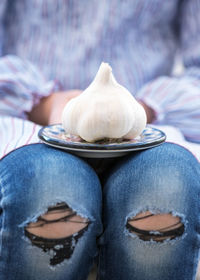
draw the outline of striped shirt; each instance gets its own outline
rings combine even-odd
[[[0,0],[0,7],[0,144],[0,157],[18,147],[32,143],[38,142],[37,133],[40,127],[26,119],[26,115],[39,101],[42,97],[58,90],[83,89],[89,85],[102,61],[109,62],[113,69],[114,74],[119,83],[125,86],[136,98],[141,100],[154,109],[156,113],[156,119],[153,125],[161,127],[167,132],[169,140],[180,143],[194,152],[200,158],[200,145],[193,142],[200,143],[200,4],[200,0],[170,0],[166,1],[158,0],[104,0],[100,1],[94,0]],[[172,73],[177,51],[182,58],[185,70],[183,74],[175,77]]]

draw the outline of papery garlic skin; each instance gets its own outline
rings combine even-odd
[[[117,83],[112,73],[112,68],[106,63],[102,63],[93,82],[90,85],[81,95],[70,100],[66,105],[63,111],[62,118],[62,123],[64,128],[67,133],[79,136],[87,142],[94,142],[105,138],[120,139],[118,138],[132,139],[141,134],[145,127],[147,120],[145,111],[141,104],[139,104],[127,89]]]

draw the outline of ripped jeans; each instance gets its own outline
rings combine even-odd
[[[199,220],[200,165],[194,157],[185,149],[173,144],[166,143],[160,146],[140,152],[132,153],[122,158],[112,159],[112,165],[109,161],[104,160],[101,171],[89,160],[79,158],[66,152],[48,147],[43,144],[35,144],[17,149],[8,155],[0,161],[0,280],[86,280],[91,267],[96,260],[98,267],[98,279],[109,280],[185,280],[195,279],[198,260],[200,227]],[[151,220],[167,213],[174,218],[175,223],[156,228],[151,228]],[[74,230],[70,232],[68,228],[70,224],[74,224]],[[140,224],[146,220],[146,227]]]

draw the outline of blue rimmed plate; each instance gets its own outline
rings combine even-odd
[[[141,135],[134,139],[130,140],[121,140],[123,139],[113,140],[101,141],[93,143],[89,143],[76,136],[70,135],[66,133],[61,124],[54,124],[56,125],[51,125],[41,128],[38,134],[39,138],[46,144],[52,146],[56,148],[63,149],[82,157],[95,158],[102,158],[117,157],[125,155],[130,152],[135,151],[151,148],[161,144],[165,141],[166,137],[165,133],[158,129],[148,126],[144,130]]]

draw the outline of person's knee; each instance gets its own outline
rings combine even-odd
[[[15,217],[14,224],[19,230],[23,229],[26,236],[34,246],[38,247],[51,256],[50,264],[55,265],[62,262],[65,258],[70,258],[80,237],[84,234],[86,244],[90,247],[89,241],[93,244],[97,237],[101,232],[101,186],[97,176],[92,168],[82,160],[70,154],[55,149],[49,148],[41,144],[35,144],[18,149],[13,152],[1,161],[1,167],[0,177],[5,196],[10,197],[5,202],[3,206],[3,211],[9,215],[15,212]]]
[[[154,204],[155,208],[157,201],[164,206],[162,207],[174,209],[175,204],[183,205],[184,200],[189,204],[190,204],[200,187],[197,179],[200,175],[198,163],[194,157],[187,151],[181,147],[171,144],[164,144],[159,147],[132,154],[124,158],[112,171],[104,187],[105,201],[107,203],[108,207],[117,208],[119,204],[123,208],[128,206],[130,210],[133,205],[137,207],[146,203],[146,205],[150,205]],[[191,162],[187,161],[191,158]]]
[[[163,213],[153,214],[153,213],[149,211],[145,211],[140,213],[133,217],[131,217],[127,220],[126,227],[128,231],[136,235],[142,240],[146,241],[153,240],[159,242],[161,242],[167,239],[174,239],[179,236],[181,236],[184,232],[184,224],[182,221],[181,217],[172,215],[172,213]]]
[[[51,253],[50,265],[56,265],[60,263],[65,259],[69,259],[73,253],[73,252],[78,241],[84,234],[88,229],[90,222],[90,220],[79,215],[64,202],[49,207],[47,211],[43,214],[39,216],[35,222],[28,222],[24,228],[25,236],[31,241],[32,245],[38,247],[44,251],[44,252]]]
[[[33,144],[21,148],[14,151],[10,154],[1,162],[2,166],[2,170],[5,169],[5,173],[6,181],[2,183],[2,187],[5,188],[8,194],[16,194],[11,197],[14,208],[23,207],[23,212],[28,215],[45,205],[45,207],[49,206],[48,201],[53,204],[60,201],[66,201],[70,206],[75,207],[79,204],[79,209],[87,214],[96,218],[101,211],[101,186],[98,177],[92,168],[85,162],[81,159],[68,153],[62,151],[47,147],[43,144]]]
[[[124,159],[114,170],[108,179],[105,190],[107,192],[113,197],[113,191],[121,193],[123,187],[126,191],[125,194],[128,194],[131,200],[131,193],[133,196],[140,195],[144,198],[150,194],[158,196],[162,193],[164,198],[168,195],[178,196],[180,193],[180,198],[188,195],[189,192],[196,193],[199,188],[199,184],[197,183],[197,179],[200,175],[200,171],[199,164],[192,154],[185,149],[175,144],[166,143],[158,147],[140,152],[136,154],[132,154]],[[189,187],[193,185],[192,189]]]
[[[89,219],[82,217],[75,212],[77,211],[73,211],[66,203],[60,203],[55,206],[53,206],[49,207],[47,212],[42,215],[38,217],[37,221],[29,223],[26,227],[26,231],[37,236],[47,238],[51,238],[55,239],[64,238],[74,234],[87,227],[89,223]]]

